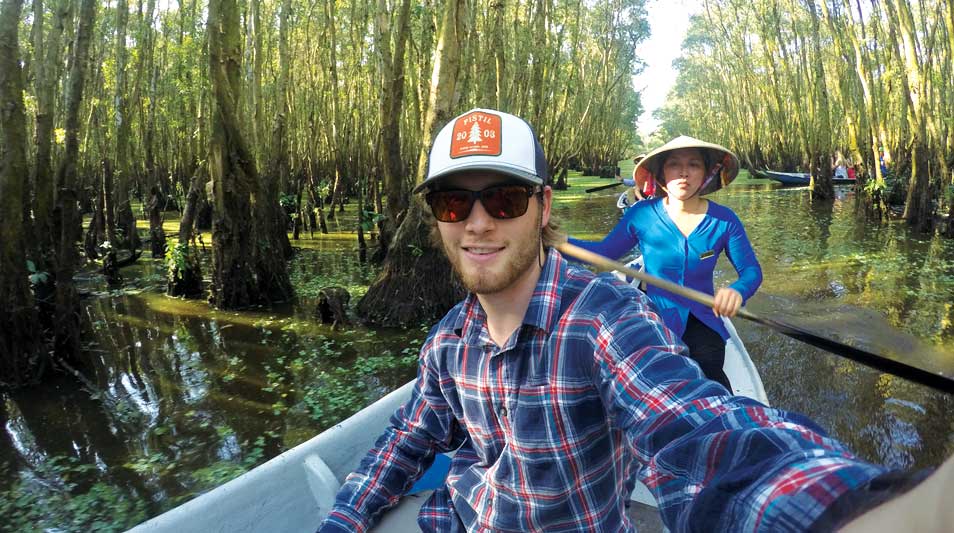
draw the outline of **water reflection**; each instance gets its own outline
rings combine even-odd
[[[415,354],[427,328],[399,331],[357,329],[335,332],[313,320],[317,289],[329,279],[359,295],[375,271],[357,263],[353,235],[342,233],[325,239],[300,241],[303,250],[294,262],[292,275],[301,289],[301,302],[281,311],[232,313],[210,311],[205,303],[167,298],[154,291],[162,286],[162,266],[145,263],[123,272],[134,293],[86,299],[93,341],[87,348],[93,374],[82,388],[71,378],[59,377],[39,388],[7,395],[0,404],[0,510],[6,519],[3,529],[121,530],[216,485],[302,441],[413,377]],[[749,305],[756,313],[782,318],[879,352],[901,354],[925,365],[954,370],[954,243],[911,234],[902,223],[868,224],[855,219],[853,196],[846,190],[831,204],[812,203],[807,190],[734,185],[712,197],[734,209],[742,218],[765,271],[765,283]],[[752,323],[737,321],[738,330],[757,364],[772,404],[807,414],[862,457],[897,467],[936,465],[954,450],[954,399],[839,358]],[[596,239],[616,224],[615,195],[610,193],[557,202],[554,210],[570,234]],[[723,259],[716,272],[720,282],[734,279],[733,267]]]
[[[88,299],[86,308],[92,329],[87,353],[92,373],[81,388],[73,378],[60,377],[40,388],[19,391],[3,401],[3,437],[0,441],[0,507],[7,521],[0,529],[122,530],[221,483],[299,443],[414,377],[416,351],[426,331],[373,331],[360,328],[336,333],[312,320],[314,306],[307,280],[334,271],[340,285],[367,285],[371,270],[356,264],[336,241],[325,248],[312,241],[296,260],[296,271],[306,288],[299,304],[280,311],[235,313],[211,312],[204,302],[170,299],[150,290]],[[156,265],[145,264],[137,274],[142,279],[155,279]]]

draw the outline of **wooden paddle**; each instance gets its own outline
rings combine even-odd
[[[584,192],[589,193],[607,189],[618,186],[623,185],[623,182],[614,182],[614,183],[606,185],[590,188],[585,190]]]
[[[898,376],[943,392],[954,394],[954,379],[943,374],[931,372],[869,351],[834,340],[781,321],[758,316],[743,307],[738,311],[737,316],[769,327],[785,335],[886,373]],[[627,275],[709,307],[712,307],[714,300],[712,296],[636,270],[628,267],[624,264],[568,243],[563,243],[555,247],[562,253],[603,269],[620,271]]]

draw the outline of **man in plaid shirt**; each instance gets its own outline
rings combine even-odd
[[[551,192],[543,152],[532,129],[522,120],[506,113],[476,109],[455,118],[438,134],[430,155],[427,179],[414,192],[426,191],[444,250],[470,294],[432,329],[421,351],[417,381],[410,400],[392,417],[391,425],[340,490],[335,506],[318,531],[367,531],[387,508],[394,506],[431,464],[436,453],[455,451],[446,481],[421,508],[418,520],[423,531],[476,531],[618,532],[635,530],[626,513],[627,483],[634,474],[654,493],[665,525],[672,531],[786,531],[833,530],[920,480],[858,459],[806,417],[763,406],[748,398],[731,396],[720,384],[706,380],[681,343],[664,325],[645,296],[608,274],[598,275],[569,264],[552,246],[561,239],[551,221]],[[949,462],[919,487],[848,524],[860,531],[908,529],[919,519],[926,530],[944,531],[939,493],[938,483],[954,488],[954,464]]]

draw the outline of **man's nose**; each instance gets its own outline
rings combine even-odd
[[[483,206],[481,200],[475,200],[474,204],[472,207],[471,212],[466,220],[467,230],[472,232],[479,233],[487,231],[492,228],[495,223],[493,218],[489,214]]]

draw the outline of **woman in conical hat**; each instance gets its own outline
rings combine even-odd
[[[641,188],[647,180],[655,180],[658,198],[641,202],[628,209],[621,220],[601,242],[593,242],[570,239],[572,243],[613,259],[622,258],[638,245],[647,273],[714,295],[715,305],[710,308],[650,285],[646,291],[668,327],[681,337],[689,349],[689,355],[698,362],[705,375],[732,390],[724,372],[725,342],[729,336],[720,316],[732,317],[761,284],[762,272],[741,221],[732,210],[703,197],[730,184],[738,173],[739,159],[724,147],[685,136],[681,136],[652,151],[637,166],[634,173],[637,188]],[[713,273],[717,260],[724,251],[738,273],[738,279],[727,287],[714,291]]]

